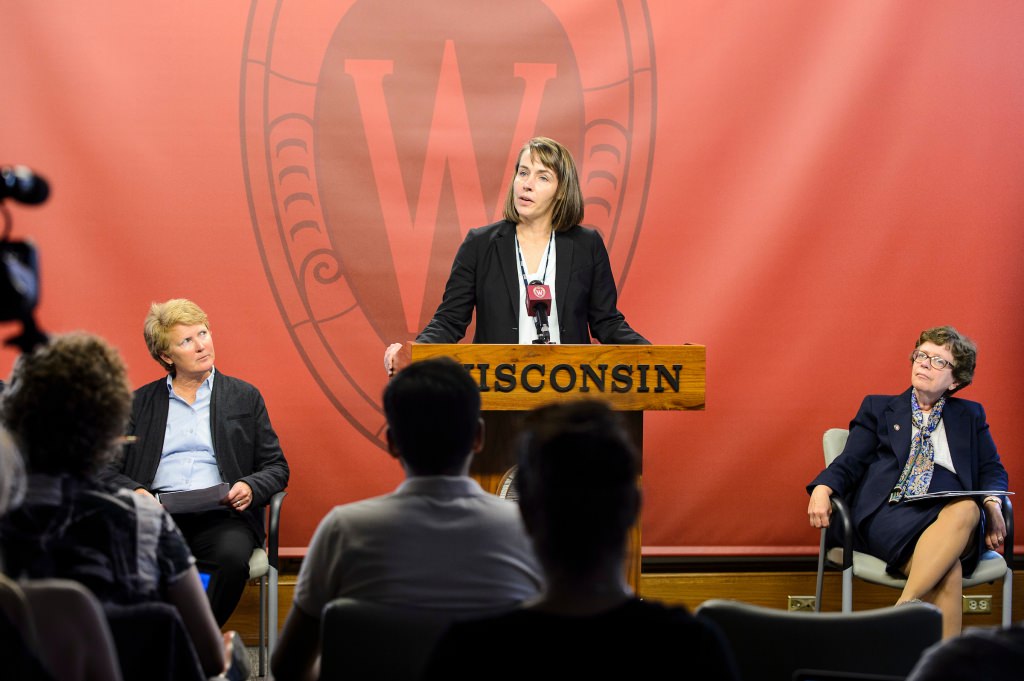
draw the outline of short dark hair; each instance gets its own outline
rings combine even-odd
[[[621,553],[624,548],[628,531],[638,517],[640,502],[639,479],[640,457],[618,414],[604,401],[587,399],[553,404],[536,409],[528,415],[520,440],[520,453],[516,480],[520,507],[538,555],[544,563],[553,563],[575,574],[584,572],[607,555]]]
[[[471,453],[479,425],[481,402],[479,387],[464,367],[449,357],[440,357],[411,363],[394,376],[384,390],[383,405],[390,432],[399,454],[415,473],[425,475],[440,474],[462,464]]]
[[[94,472],[119,452],[119,440],[124,434],[131,407],[132,396],[123,362],[117,351],[104,340],[91,334],[78,332],[54,337],[49,342],[18,358],[0,404],[0,416],[23,454],[30,473],[67,474],[83,477]]]
[[[952,370],[956,388],[947,390],[947,394],[952,394],[966,387],[972,382],[976,365],[977,351],[975,343],[969,338],[961,334],[954,327],[946,325],[927,329],[922,331],[915,345],[915,350],[926,342],[947,348],[953,356],[955,366]]]

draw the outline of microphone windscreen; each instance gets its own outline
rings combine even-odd
[[[550,311],[551,291],[549,286],[538,281],[532,281],[526,287],[526,293],[527,311],[530,316],[536,316],[538,306],[542,308],[546,315]]]

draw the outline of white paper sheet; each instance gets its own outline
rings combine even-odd
[[[930,499],[953,497],[970,496],[1004,496],[1013,495],[1013,492],[997,490],[980,490],[976,491],[964,490],[955,490],[951,491],[943,491],[920,494],[921,495],[908,495],[904,497],[904,501],[912,501]]]

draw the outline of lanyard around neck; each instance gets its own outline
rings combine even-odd
[[[517,235],[516,233],[515,238],[517,257],[523,281],[524,288],[529,286],[523,258]],[[552,231],[549,237],[549,242],[546,248],[543,271],[540,282],[545,284],[548,267],[550,254],[553,242],[554,232]]]

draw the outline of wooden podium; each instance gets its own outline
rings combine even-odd
[[[555,400],[590,398],[604,399],[623,415],[625,424],[639,451],[643,453],[643,412],[650,410],[703,410],[705,399],[705,345],[538,345],[424,344],[408,343],[398,358],[398,365],[440,356],[451,357],[466,367],[480,386],[486,430],[484,450],[474,458],[471,474],[486,489],[496,494],[502,477],[517,462],[516,439],[527,411]],[[626,569],[627,578],[634,590],[638,590],[641,565],[640,519],[631,531]]]

